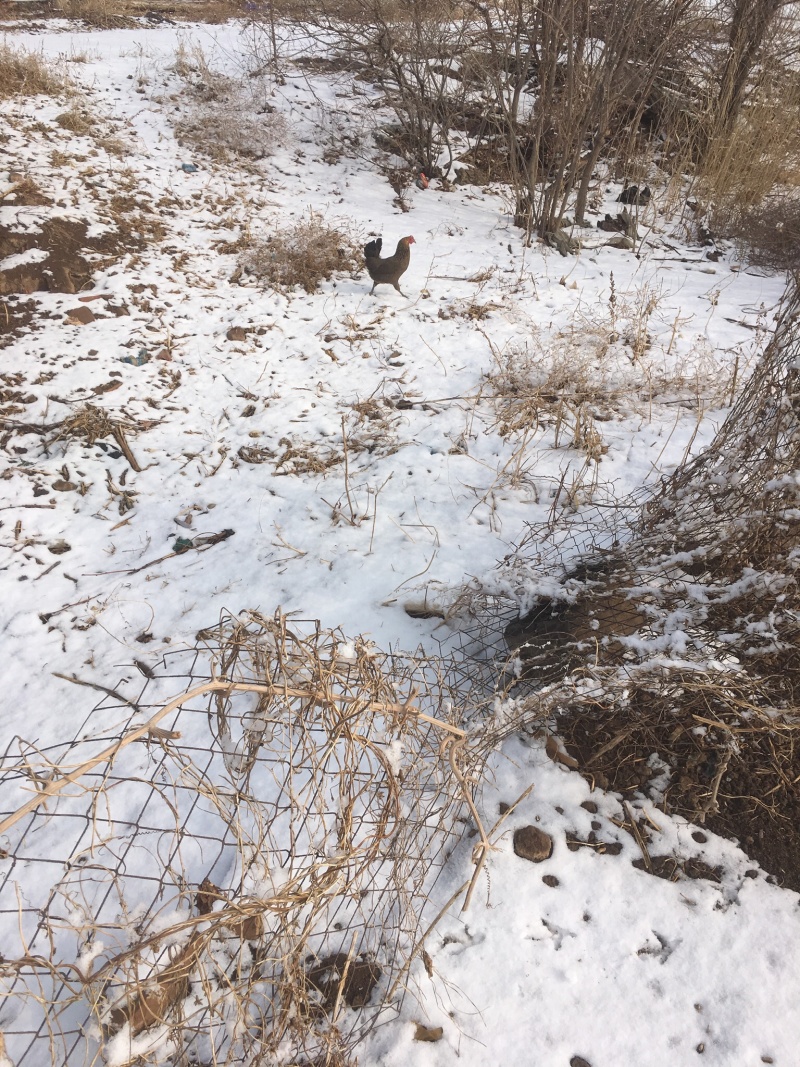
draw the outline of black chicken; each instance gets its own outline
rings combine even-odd
[[[382,238],[377,238],[364,245],[364,253],[367,270],[373,282],[371,294],[378,284],[390,284],[403,295],[399,285],[399,280],[408,268],[410,261],[410,245],[416,242],[412,235],[399,239],[394,255],[381,259]]]

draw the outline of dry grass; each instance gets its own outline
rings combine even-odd
[[[91,404],[86,404],[66,419],[60,425],[58,435],[54,440],[69,438],[83,438],[90,445],[113,434],[115,424],[106,411]]]
[[[731,135],[714,143],[697,180],[696,189],[700,201],[709,205],[710,228],[722,236],[730,235],[752,244],[757,257],[762,247],[767,261],[777,264],[791,262],[791,254],[786,237],[777,226],[784,197],[786,201],[786,213],[796,220],[798,211],[792,204],[800,183],[800,79],[774,75],[769,78],[765,74],[765,82],[742,113]]]
[[[188,47],[182,42],[176,50],[172,68],[185,83],[190,102],[174,126],[179,142],[216,160],[225,160],[233,157],[259,159],[269,155],[288,138],[288,127],[285,117],[277,111],[264,110],[263,103],[254,100],[252,86],[249,95],[237,81],[212,68],[202,47],[196,43]]]
[[[253,242],[250,247],[240,254],[238,269],[234,277],[239,278],[245,271],[282,292],[299,286],[309,293],[315,291],[323,280],[329,280],[335,273],[346,272],[352,275],[361,270],[363,259],[358,241],[345,230],[327,223],[318,216],[313,215],[279,231],[267,239]]]
[[[0,46],[0,99],[9,99],[18,95],[34,96],[39,95],[57,96],[63,94],[69,87],[69,81],[58,65],[46,59],[41,55],[12,47],[5,43]]]
[[[96,121],[87,109],[74,107],[56,117],[56,124],[69,132],[82,136],[92,136],[97,128]]]
[[[80,19],[89,26],[102,29],[127,27],[132,23],[127,16],[125,9],[127,5],[123,0],[59,0],[58,6],[61,14],[69,18]]]
[[[277,147],[286,143],[288,128],[285,118],[279,113],[257,115],[253,113],[248,114],[243,100],[230,97],[223,102],[218,100],[213,104],[200,104],[190,108],[174,127],[179,142],[218,161],[235,157],[258,159],[271,155]]]
[[[196,42],[189,45],[182,41],[176,48],[172,68],[178,76],[184,80],[187,89],[192,98],[199,102],[210,103],[216,101],[226,101],[236,89],[236,84],[232,79],[212,68],[202,46]]]
[[[615,289],[612,275],[609,301],[587,314],[577,315],[570,328],[553,337],[544,337],[535,330],[526,345],[498,348],[488,339],[495,362],[486,377],[492,395],[496,398],[499,427],[502,436],[534,432],[544,427],[556,427],[556,438],[565,427],[572,428],[576,447],[597,453],[597,438],[593,424],[629,414],[633,410],[650,418],[654,404],[663,403],[677,404],[697,412],[730,402],[734,374],[742,372],[729,357],[710,350],[699,340],[690,353],[677,360],[670,352],[681,320],[669,324],[657,319],[662,293],[648,285],[621,296]]]

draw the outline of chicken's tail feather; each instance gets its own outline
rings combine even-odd
[[[379,258],[380,256],[382,245],[382,239],[380,237],[371,241],[364,246],[364,254],[367,259]]]

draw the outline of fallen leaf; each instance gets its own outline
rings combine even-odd
[[[440,1040],[443,1035],[443,1029],[441,1026],[437,1027],[429,1027],[417,1022],[414,1038],[415,1041],[430,1042],[435,1042]]]
[[[579,761],[562,750],[554,737],[548,736],[546,740],[545,747],[546,753],[551,760],[572,769],[577,769],[579,766]]]

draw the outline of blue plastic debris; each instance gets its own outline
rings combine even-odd
[[[127,364],[135,366],[140,366],[148,362],[151,358],[146,349],[142,348],[136,355],[132,355],[121,357],[120,361]]]
[[[181,163],[181,169],[186,173],[194,173],[198,171],[198,167],[196,165],[189,163]]]

